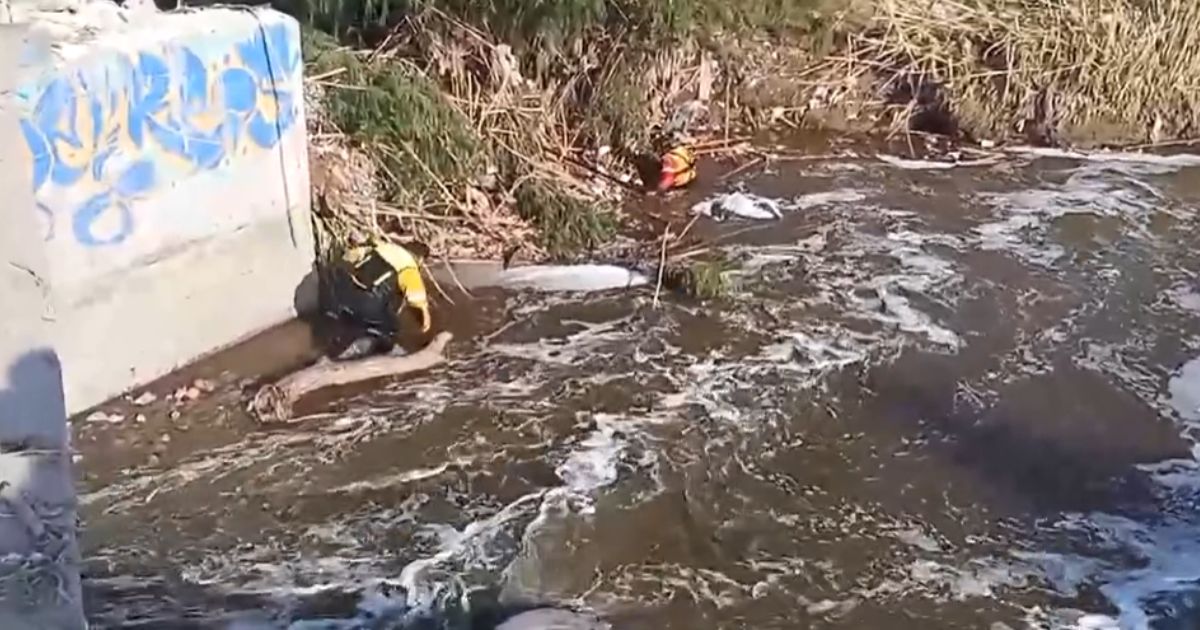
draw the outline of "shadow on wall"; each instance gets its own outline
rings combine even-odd
[[[72,565],[78,562],[76,545],[75,494],[70,456],[66,447],[69,443],[60,361],[51,348],[38,348],[23,353],[8,366],[0,393],[0,480],[12,485],[4,491],[7,516],[0,524],[0,554],[14,553],[27,558],[22,562],[34,565],[36,579],[26,578],[26,599],[43,603],[34,611],[10,604],[0,605],[0,628],[82,628],[78,575]]]
[[[5,386],[0,391],[0,450],[8,451],[29,448],[59,448],[67,438],[66,414],[61,364],[56,352],[49,348],[39,348],[26,352],[8,367]]]

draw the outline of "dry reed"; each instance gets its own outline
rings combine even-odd
[[[968,135],[978,138],[1002,138],[1018,134],[1041,143],[1108,144],[1153,143],[1194,134],[1200,127],[1200,2],[1189,0],[875,0],[868,28],[852,37],[847,48],[855,64],[868,65],[887,80],[887,92],[903,94],[901,118],[909,123],[924,110],[943,108]]]

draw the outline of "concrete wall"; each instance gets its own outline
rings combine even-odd
[[[0,230],[0,282],[0,628],[84,628],[80,595],[78,554],[75,538],[75,499],[68,446],[69,441],[59,360],[53,348],[53,328],[46,252],[41,241],[34,237],[38,229],[32,190],[28,184],[32,171],[22,143],[0,141],[0,190],[5,191],[0,211],[3,226]],[[12,62],[0,64],[0,134],[14,139],[21,113],[11,95],[27,70],[23,65],[28,33],[24,26],[0,24],[0,58]],[[46,603],[38,607],[21,595],[15,582],[22,582]],[[30,568],[44,586],[36,589],[36,582],[18,575]],[[60,593],[56,585],[61,579],[63,587]]]
[[[42,38],[24,57],[37,68],[26,74],[13,98],[20,112],[19,129],[0,129],[0,146],[20,146],[27,174],[21,194],[31,196],[39,223],[26,237],[43,245],[54,312],[53,342],[63,364],[67,410],[77,412],[294,316],[297,309],[313,305],[315,292],[297,290],[310,270],[313,256],[299,30],[296,21],[274,11],[219,9],[185,13],[125,12],[108,3],[90,3],[79,14],[27,16]]]

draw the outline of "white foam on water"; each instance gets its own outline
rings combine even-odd
[[[913,306],[910,295],[920,295],[936,301],[935,294],[946,290],[960,279],[951,262],[924,251],[924,238],[911,232],[895,232],[882,239],[872,239],[875,249],[890,256],[900,264],[901,273],[873,275],[864,286],[871,289],[875,296],[865,298],[853,293],[849,299],[858,306],[856,315],[898,327],[902,331],[922,336],[935,344],[957,351],[963,344],[961,338],[950,329],[937,323],[933,317]]]
[[[436,552],[430,556],[413,561],[401,570],[398,582],[403,588],[406,602],[410,608],[418,610],[430,610],[443,600],[443,596],[454,592],[450,587],[454,578],[454,572],[445,570],[444,566],[451,563],[461,566],[478,566],[502,561],[502,557],[494,554],[489,548],[500,535],[507,530],[508,524],[532,515],[548,491],[539,491],[524,495],[485,518],[473,521],[461,529],[448,525],[428,525],[429,531],[441,541]]]
[[[1052,620],[1043,620],[1037,627],[1060,629],[1109,628],[1123,630],[1150,630],[1154,621],[1147,608],[1151,601],[1178,593],[1195,593],[1200,584],[1200,519],[1194,512],[1186,510],[1177,514],[1161,514],[1153,520],[1137,521],[1125,516],[1105,513],[1069,514],[1053,525],[1054,529],[1086,538],[1092,547],[1110,551],[1112,559],[1079,554],[1013,554],[1040,566],[1043,575],[1063,596],[1074,597],[1084,584],[1096,587],[1117,610],[1116,616],[1085,612],[1058,611]],[[1182,366],[1167,384],[1166,408],[1173,410],[1186,438],[1200,426],[1200,357]],[[1193,497],[1200,491],[1200,447],[1193,446],[1193,459],[1176,459],[1140,466],[1166,494],[1178,493]]]
[[[1183,421],[1190,423],[1200,423],[1200,357],[1185,364],[1170,380],[1168,386],[1169,404]]]
[[[1064,248],[1044,235],[1048,225],[1065,216],[1078,214],[1122,219],[1126,236],[1148,238],[1147,222],[1154,213],[1164,211],[1159,190],[1139,179],[1139,175],[1160,174],[1165,168],[1149,164],[1086,163],[1070,170],[1065,183],[1039,188],[1024,189],[1013,192],[980,194],[975,197],[995,210],[996,218],[972,228],[981,249],[995,251],[1007,251],[1026,262],[1043,267],[1052,267],[1067,253]]]
[[[627,446],[627,440],[621,436],[623,432],[633,429],[632,423],[621,422],[612,416],[598,413],[594,418],[597,428],[583,440],[579,444],[556,469],[556,473],[563,481],[568,491],[583,494],[615,483],[618,477],[617,465]]]
[[[1123,630],[1150,630],[1152,619],[1145,608],[1151,599],[1178,592],[1194,592],[1200,582],[1200,540],[1196,535],[1198,523],[1167,518],[1158,523],[1140,523],[1125,517],[1099,513],[1071,516],[1058,525],[1062,529],[1086,535],[1098,544],[1134,556],[1134,562],[1121,562],[1120,566],[1086,557],[1059,556],[1058,560],[1072,575],[1074,583],[1088,582],[1098,585],[1099,589],[1118,610],[1117,617],[1108,617],[1108,623]],[[1091,619],[1099,621],[1107,616],[1092,614]]]
[[[642,605],[651,606],[663,604],[684,593],[698,604],[709,604],[718,609],[724,609],[754,600],[753,584],[744,584],[724,573],[711,569],[686,566],[675,563],[623,566],[619,572],[609,578],[613,582],[609,587],[611,597],[624,597],[630,600],[637,599]]]
[[[877,159],[893,167],[905,170],[947,170],[957,168],[987,166],[999,163],[999,158],[992,157],[975,160],[954,161],[913,159],[884,154],[877,154]]]
[[[1028,147],[1012,147],[1004,149],[1008,153],[1036,158],[1053,158],[1092,162],[1107,162],[1158,165],[1175,168],[1179,168],[1200,166],[1200,155],[1186,153],[1170,155],[1147,153],[1110,151],[1080,152],[1054,148]]]
[[[1178,286],[1168,291],[1168,297],[1181,309],[1200,315],[1200,288],[1190,288],[1186,286]]]
[[[850,189],[826,191],[805,194],[794,197],[788,205],[790,209],[797,209],[802,210],[820,206],[853,204],[867,199],[866,194],[862,191]]]
[[[909,567],[910,588],[915,584],[929,590],[929,597],[937,601],[961,601],[974,598],[992,598],[997,596],[1001,590],[1027,586],[1036,575],[1030,568],[1006,561],[989,558],[971,560],[954,566],[927,559],[916,560]]]
[[[630,325],[633,321],[632,317],[596,323],[590,322],[562,322],[576,325],[581,329],[563,337],[540,339],[533,343],[495,342],[486,344],[483,349],[483,354],[511,358],[517,358],[559,366],[576,366],[582,360],[629,339],[632,334]]]
[[[440,476],[452,468],[463,467],[470,463],[470,460],[460,458],[455,460],[446,462],[434,467],[423,468],[408,470],[371,479],[357,481],[331,488],[329,492],[338,493],[354,493],[386,489]]]

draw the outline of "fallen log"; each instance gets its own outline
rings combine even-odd
[[[444,351],[452,336],[449,332],[440,332],[425,347],[415,353],[403,355],[390,354],[349,361],[334,361],[324,358],[317,363],[292,374],[274,383],[263,386],[257,393],[249,406],[249,410],[261,423],[282,422],[292,419],[294,403],[305,395],[324,388],[421,371],[445,361]]]

